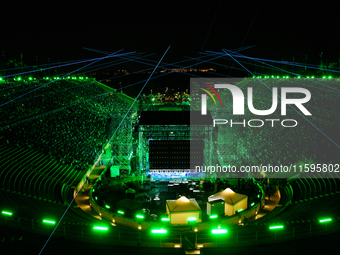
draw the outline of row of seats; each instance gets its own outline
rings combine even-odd
[[[76,185],[82,176],[82,172],[74,170],[72,167],[65,165],[59,163],[50,157],[42,154],[33,150],[29,150],[21,147],[11,146],[2,146],[0,148],[0,153],[3,157],[0,161],[0,172],[1,188],[4,190],[56,203],[63,203],[61,195],[61,188],[64,184],[68,186]]]
[[[302,178],[296,179],[290,182],[293,188],[294,193],[292,201],[293,202],[307,201],[308,200],[330,195],[340,192],[340,181],[339,176],[334,174],[328,173],[333,178],[322,178],[323,176],[317,173],[309,174],[310,178]]]

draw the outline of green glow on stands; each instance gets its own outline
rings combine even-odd
[[[273,226],[268,229],[283,229],[283,226],[281,225],[279,226]]]
[[[12,216],[12,213],[7,211],[2,211],[2,215],[3,214],[7,215]]]
[[[330,218],[327,219],[325,219],[319,220],[320,223],[327,222],[329,222],[333,220]]]
[[[124,211],[122,211],[118,210],[117,213],[124,215]]]
[[[196,217],[189,217],[188,220],[189,222],[193,222],[197,220]]]
[[[251,206],[254,206],[255,204],[255,202],[251,203]]]
[[[97,230],[102,230],[106,231],[109,229],[106,227],[102,227],[96,226],[92,229]]]
[[[215,215],[211,215],[210,218],[211,219],[217,218],[219,216]]]
[[[237,212],[242,212],[243,210],[244,209],[241,209],[237,210]]]
[[[161,218],[161,221],[170,221],[170,219],[168,218]]]
[[[106,208],[109,209],[110,209],[110,206],[109,205],[105,205]]]
[[[51,224],[55,224],[55,221],[47,220],[43,220],[44,223]]]
[[[226,234],[227,233],[227,229],[214,229],[210,232],[212,232],[212,234]]]
[[[163,229],[155,229],[151,230],[152,233],[157,234],[166,234],[167,232],[167,230]]]
[[[136,218],[144,219],[144,216],[142,215],[136,215]]]

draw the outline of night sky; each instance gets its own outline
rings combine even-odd
[[[20,54],[24,54],[24,59],[28,61],[38,55],[39,63],[46,63],[48,57],[55,61],[66,61],[99,56],[83,49],[85,47],[113,52],[123,48],[125,52],[132,51],[151,53],[157,53],[155,59],[159,59],[170,44],[171,48],[164,61],[174,61],[183,59],[183,55],[196,57],[206,41],[204,50],[219,51],[223,48],[232,49],[242,46],[255,46],[251,49],[241,52],[249,56],[281,60],[292,60],[292,56],[301,63],[307,54],[310,65],[320,62],[319,54],[323,52],[325,58],[329,58],[331,62],[338,62],[340,52],[338,30],[339,19],[337,6],[325,4],[317,4],[309,1],[304,4],[300,1],[291,2],[257,1],[250,2],[240,1],[207,1],[203,2],[189,1],[113,1],[109,4],[104,4],[97,1],[79,3],[75,4],[61,1],[46,1],[38,4],[31,1],[6,1],[1,8],[1,35],[0,44],[7,57],[14,57],[19,58]],[[210,25],[211,29],[208,36]]]

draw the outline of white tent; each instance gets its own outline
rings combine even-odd
[[[247,195],[240,194],[235,192],[229,188],[226,189],[208,197],[208,201],[222,200],[225,201],[225,207],[224,211],[226,215],[230,216],[235,214],[239,209],[245,210],[247,209],[248,197]],[[207,213],[211,212],[211,205],[209,202],[207,205]]]
[[[182,196],[182,197],[176,200],[167,200],[166,203],[166,210],[168,215],[169,215],[171,225],[172,224],[187,224],[189,223],[188,218],[190,221],[190,217],[193,221],[198,222],[202,222],[202,214],[200,206],[198,204],[195,199],[189,199],[184,196]]]

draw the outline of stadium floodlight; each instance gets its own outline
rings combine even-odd
[[[198,219],[195,217],[189,217],[188,220],[190,222],[194,222]]]
[[[236,211],[238,212],[238,213],[243,211],[243,209],[240,209]]]
[[[255,205],[255,202],[253,202],[252,204],[251,202],[251,207]]]
[[[280,226],[272,226],[268,228],[270,229],[283,229],[283,225],[278,225]]]
[[[210,219],[218,218],[218,216],[216,215],[210,215]]]
[[[333,220],[330,218],[325,219],[319,220],[320,223],[329,222]]]
[[[161,218],[161,221],[170,221],[170,219],[165,217]]]
[[[329,79],[333,78],[331,77],[333,76],[328,76]]]
[[[106,227],[94,226],[93,230],[94,229],[95,230],[106,231],[109,229]]]
[[[324,79],[327,77],[325,76],[321,77]]]
[[[55,224],[55,221],[49,220],[43,220],[44,223],[49,224]]]
[[[108,209],[112,208],[108,205],[106,205],[104,206]]]
[[[166,234],[167,232],[167,230],[165,229],[153,229],[152,228],[151,233],[156,234]]]
[[[310,77],[313,79],[316,77],[314,76]]]
[[[12,216],[12,212],[4,211],[2,211],[2,214],[10,216]]]
[[[144,216],[139,214],[138,215],[137,213],[136,218],[143,219],[144,219]]]
[[[118,210],[117,213],[120,214],[124,215],[125,214],[124,211]]]
[[[227,233],[227,229],[223,229],[220,228],[216,229],[212,229],[211,233],[214,234],[226,234]]]

